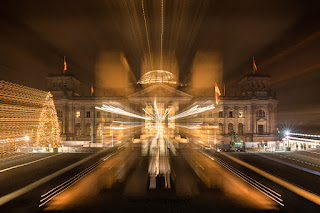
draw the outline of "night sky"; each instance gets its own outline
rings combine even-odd
[[[230,86],[243,75],[252,70],[252,56],[255,56],[258,72],[271,74],[272,78],[272,85],[276,92],[279,101],[278,110],[279,122],[288,126],[301,125],[320,125],[320,8],[316,1],[280,0],[216,0],[164,0],[165,13],[163,48],[176,56],[179,65],[180,81],[185,82],[189,74],[193,57],[197,51],[211,51],[219,53],[223,62],[223,82],[218,82],[221,86],[225,83]],[[0,14],[0,79],[44,90],[46,89],[45,82],[47,75],[62,72],[63,66],[63,56],[67,57],[69,71],[78,77],[82,85],[83,95],[90,95],[90,84],[94,82],[94,73],[97,56],[103,51],[123,51],[134,74],[139,80],[142,58],[148,51],[141,5],[141,1],[129,0],[22,0],[1,1]],[[150,32],[151,51],[159,51],[160,32],[160,0],[144,0],[145,11]]]

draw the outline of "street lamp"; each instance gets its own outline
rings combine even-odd
[[[289,136],[290,133],[289,130],[286,130],[285,133],[286,136]]]

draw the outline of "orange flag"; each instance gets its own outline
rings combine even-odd
[[[67,69],[67,64],[65,56],[64,58],[64,71],[68,70]]]
[[[215,83],[215,90],[216,104],[218,104],[220,100],[220,98],[218,98],[222,95],[221,94],[220,90],[216,82]]]
[[[257,66],[255,62],[254,57],[253,58],[253,62],[254,72],[257,71]]]
[[[94,92],[93,85],[91,83],[91,96],[92,96]]]

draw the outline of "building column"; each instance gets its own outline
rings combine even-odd
[[[82,106],[80,110],[80,117],[81,115],[80,119],[81,123],[80,121],[81,131],[82,131],[81,134],[82,132],[81,137],[82,137],[86,136],[86,125],[85,127],[86,123],[85,125],[86,110],[84,106]]]
[[[256,109],[256,105],[254,104],[252,104],[251,107],[251,121],[250,119],[251,125],[250,124],[251,128],[250,132],[252,133],[252,142],[254,139],[254,134],[256,134],[256,120],[255,122],[256,118],[255,113]]]
[[[64,126],[64,133],[66,137],[66,140],[69,140],[69,113],[70,115],[69,110],[68,103],[66,103],[64,107],[64,115],[63,120],[64,124],[63,122]]]
[[[239,107],[235,106],[237,107],[234,107],[234,119],[235,117],[234,122],[235,120],[234,125],[234,130],[238,135],[238,117]]]

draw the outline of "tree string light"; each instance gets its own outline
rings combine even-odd
[[[48,147],[50,143],[54,147],[61,145],[60,130],[57,117],[56,112],[51,94],[47,92],[1,80],[0,83],[0,141],[2,146],[0,150],[1,154],[1,158],[6,153],[12,153],[24,146],[43,147]]]

